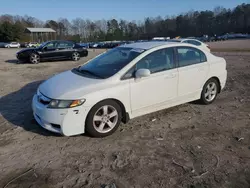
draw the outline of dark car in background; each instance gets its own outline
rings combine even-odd
[[[74,61],[78,61],[82,57],[88,56],[88,52],[86,48],[79,45],[73,42],[69,41],[50,41],[42,44],[38,47],[36,48],[32,48],[24,49],[20,51],[16,54],[17,59],[21,62],[29,62],[35,64],[39,63],[40,61],[53,60],[67,59],[71,59]]]
[[[122,45],[130,43],[129,41],[106,41],[104,42],[99,42],[93,43],[89,43],[89,48],[94,48],[109,49],[114,48]]]
[[[20,47],[23,48],[27,48],[28,46],[28,42],[22,42],[24,43],[20,43]]]

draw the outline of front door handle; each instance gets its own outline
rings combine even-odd
[[[172,73],[167,75],[166,74],[165,79],[171,78],[174,78],[176,75],[176,73]]]
[[[201,67],[197,69],[200,71],[204,71],[204,69],[205,68]]]

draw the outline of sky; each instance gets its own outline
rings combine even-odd
[[[22,15],[27,15],[32,16],[44,21],[51,19],[66,18],[71,20],[77,17],[80,17],[84,19],[98,20],[103,19],[123,19],[131,21],[134,20],[142,20],[146,17],[152,17],[163,16],[161,17],[176,15],[187,12],[191,10],[213,10],[217,6],[222,6],[226,8],[232,8],[240,4],[245,3],[250,3],[250,0],[1,0],[0,5],[0,14]]]

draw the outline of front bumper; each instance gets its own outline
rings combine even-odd
[[[27,55],[20,53],[18,53],[17,52],[16,57],[18,60],[18,61],[23,62],[24,61],[28,61],[29,59]]]
[[[86,110],[82,106],[74,108],[66,109],[53,109],[47,108],[47,105],[45,105],[39,102],[37,98],[37,95],[34,95],[32,102],[32,108],[34,117],[38,124],[45,129],[52,132],[61,134],[67,136],[77,135],[80,134],[84,133],[85,128]]]

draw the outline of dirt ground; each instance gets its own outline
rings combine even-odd
[[[249,39],[247,40],[229,40],[225,41],[211,42],[208,43],[212,50],[219,51],[245,51],[250,52],[250,41]]]
[[[82,64],[88,59],[95,56],[101,51],[90,52],[89,58],[84,58],[79,62],[66,61],[41,63],[37,65],[27,64],[15,64],[15,49],[0,49],[0,166],[0,187],[11,188],[15,187],[26,188],[66,188],[76,187],[99,188],[103,187],[122,188],[166,188],[170,187],[205,188],[250,188],[250,53],[215,53],[227,59],[228,79],[226,87],[213,104],[206,106],[194,102],[147,115],[131,120],[128,124],[120,126],[116,133],[106,138],[91,138],[86,135],[70,137],[65,137],[54,134],[40,128],[32,117],[31,104],[31,99],[41,81],[47,79],[55,74]]]

